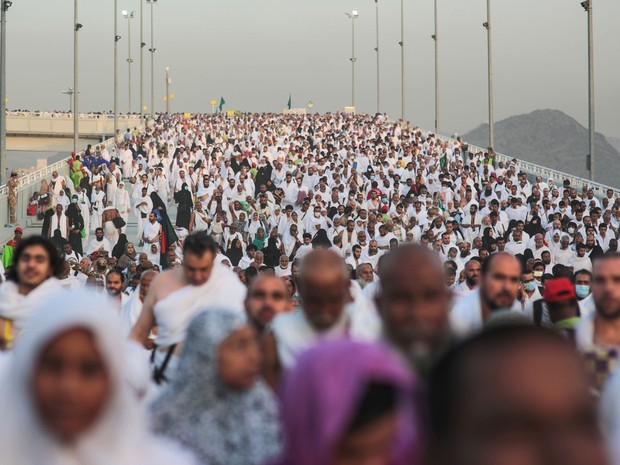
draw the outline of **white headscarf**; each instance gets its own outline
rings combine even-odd
[[[9,371],[0,389],[1,408],[6,420],[0,423],[0,462],[4,465],[62,465],[69,464],[92,465],[160,465],[177,464],[190,465],[195,463],[191,456],[173,444],[149,434],[136,395],[125,381],[128,369],[126,361],[127,351],[118,322],[118,318],[105,300],[84,292],[58,292],[35,311],[27,329],[16,342]],[[60,334],[73,328],[83,328],[92,333],[109,375],[111,386],[109,397],[99,419],[90,429],[69,446],[61,443],[47,430],[38,417],[32,392],[31,379],[41,351]]]
[[[189,327],[184,350],[173,380],[152,407],[152,426],[155,431],[177,440],[195,453],[203,465],[258,465],[266,463],[277,457],[281,450],[281,438],[277,404],[274,396],[262,381],[258,380],[253,387],[246,391],[232,390],[221,381],[218,368],[218,350],[221,343],[234,331],[247,323],[243,317],[228,311],[211,309],[196,316]]]

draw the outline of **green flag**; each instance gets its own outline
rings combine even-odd
[[[289,94],[289,97],[287,106],[290,111],[292,104],[291,94]]]
[[[221,97],[219,107],[219,112],[222,112],[222,109],[226,102],[225,101],[223,97]]]

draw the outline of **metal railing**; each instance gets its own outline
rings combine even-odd
[[[73,112],[58,112],[36,111],[7,111],[7,117],[26,118],[32,117],[39,118],[48,118],[71,119],[73,118]],[[114,113],[79,113],[79,120],[96,119],[114,119]],[[140,114],[126,113],[128,114],[119,113],[117,117],[124,119],[133,119],[140,120]]]
[[[608,189],[616,191],[615,187],[605,185],[561,171],[553,169],[503,154],[496,152],[496,162],[503,162],[505,166],[515,160],[519,170],[531,176],[541,176],[545,182],[551,177],[557,186],[561,186],[564,180],[569,180],[572,187],[578,190],[584,187],[592,189],[595,195],[600,198],[605,196]],[[467,144],[469,153],[487,152],[489,149],[476,146],[471,144]],[[456,142],[456,139],[444,136],[437,136],[437,138],[443,142]]]
[[[17,192],[16,219],[18,224],[23,227],[28,225],[37,220],[36,217],[31,217],[27,216],[27,208],[34,193],[40,191],[41,181],[45,179],[49,181],[53,172],[57,171],[60,175],[64,177],[67,183],[70,183],[70,167],[68,161],[70,157],[40,169],[24,175],[20,177]],[[2,234],[0,237],[0,243],[6,242],[11,236],[7,237],[12,231],[7,232],[4,226],[9,221],[8,202],[8,186],[5,184],[0,187],[0,231]],[[100,144],[107,148],[114,143],[114,138],[110,138]],[[80,151],[79,155],[83,157],[84,151]]]

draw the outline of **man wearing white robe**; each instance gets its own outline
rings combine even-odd
[[[149,290],[151,282],[157,275],[156,271],[146,270],[140,277],[140,283],[136,289],[124,303],[121,310],[121,321],[127,336],[131,333],[131,330],[138,320],[143,307],[143,303]]]
[[[20,256],[15,258],[16,265],[6,281],[0,285],[0,327],[5,328],[4,322],[8,320],[12,321],[12,337],[15,338],[27,325],[34,311],[53,294],[59,291],[60,287],[57,280],[54,276],[60,273],[61,262],[54,248],[49,247],[49,241],[38,236],[32,236],[22,241]],[[3,329],[0,333],[0,343],[6,347],[6,333]]]
[[[160,224],[156,220],[156,215],[152,211],[149,215],[148,221],[144,225],[142,236],[142,240],[144,243],[144,247],[143,252],[148,253],[151,249],[151,244],[158,244],[161,238],[162,229]]]
[[[75,194],[73,196],[77,195],[78,201],[78,206],[82,215],[84,222],[84,230],[86,234],[85,239],[87,242],[90,231],[90,201],[88,197],[87,192],[77,185]]]
[[[116,197],[114,205],[125,222],[126,224],[121,230],[122,233],[125,233],[128,221],[129,214],[131,210],[130,200],[128,191],[125,188],[125,182],[121,181],[118,188],[116,192]]]
[[[131,337],[141,344],[145,344],[155,324],[158,328],[157,341],[158,349],[155,354],[155,378],[163,381],[172,379],[190,322],[199,312],[204,310],[206,301],[213,308],[223,306],[232,311],[244,316],[244,301],[247,290],[234,272],[224,265],[216,263],[217,245],[210,236],[196,235],[189,235],[184,243],[184,260],[183,267],[175,268],[159,274],[154,280],[144,302],[141,314],[131,333]],[[163,362],[168,359],[165,370]]]
[[[148,222],[148,217],[149,213],[153,210],[153,205],[152,200],[149,195],[147,195],[148,190],[145,186],[142,189],[142,196],[137,198],[134,202],[138,225],[137,230],[137,237],[138,241],[142,241],[142,236],[145,224]]]
[[[49,233],[50,238],[54,237],[56,230],[60,230],[60,234],[63,239],[68,240],[68,231],[69,229],[68,224],[68,220],[64,212],[64,209],[62,205],[58,204],[56,207],[56,213],[51,217]]]
[[[92,216],[91,229],[94,230],[102,226],[102,216],[105,205],[104,203],[105,195],[103,191],[100,188],[99,184],[97,184],[91,194]]]
[[[91,240],[86,250],[86,254],[90,255],[96,252],[106,251],[111,255],[112,248],[108,240],[104,236],[103,228],[100,227],[95,229],[95,238]]]

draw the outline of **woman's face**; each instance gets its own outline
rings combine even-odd
[[[158,251],[157,245],[156,244],[152,244],[151,247],[151,253],[156,254]]]
[[[128,244],[127,248],[127,252],[131,254],[134,253],[135,253],[135,248],[133,244]]]
[[[97,421],[110,395],[111,383],[107,369],[95,343],[92,333],[86,329],[75,328],[58,335],[43,349],[37,361],[32,380],[32,391],[35,407],[41,421],[52,434],[64,442],[71,442],[91,428]]]
[[[262,357],[259,345],[255,331],[251,327],[246,325],[239,328],[231,333],[220,345],[218,351],[218,369],[221,380],[232,389],[241,390],[249,390],[254,384],[260,371],[262,361]]]

